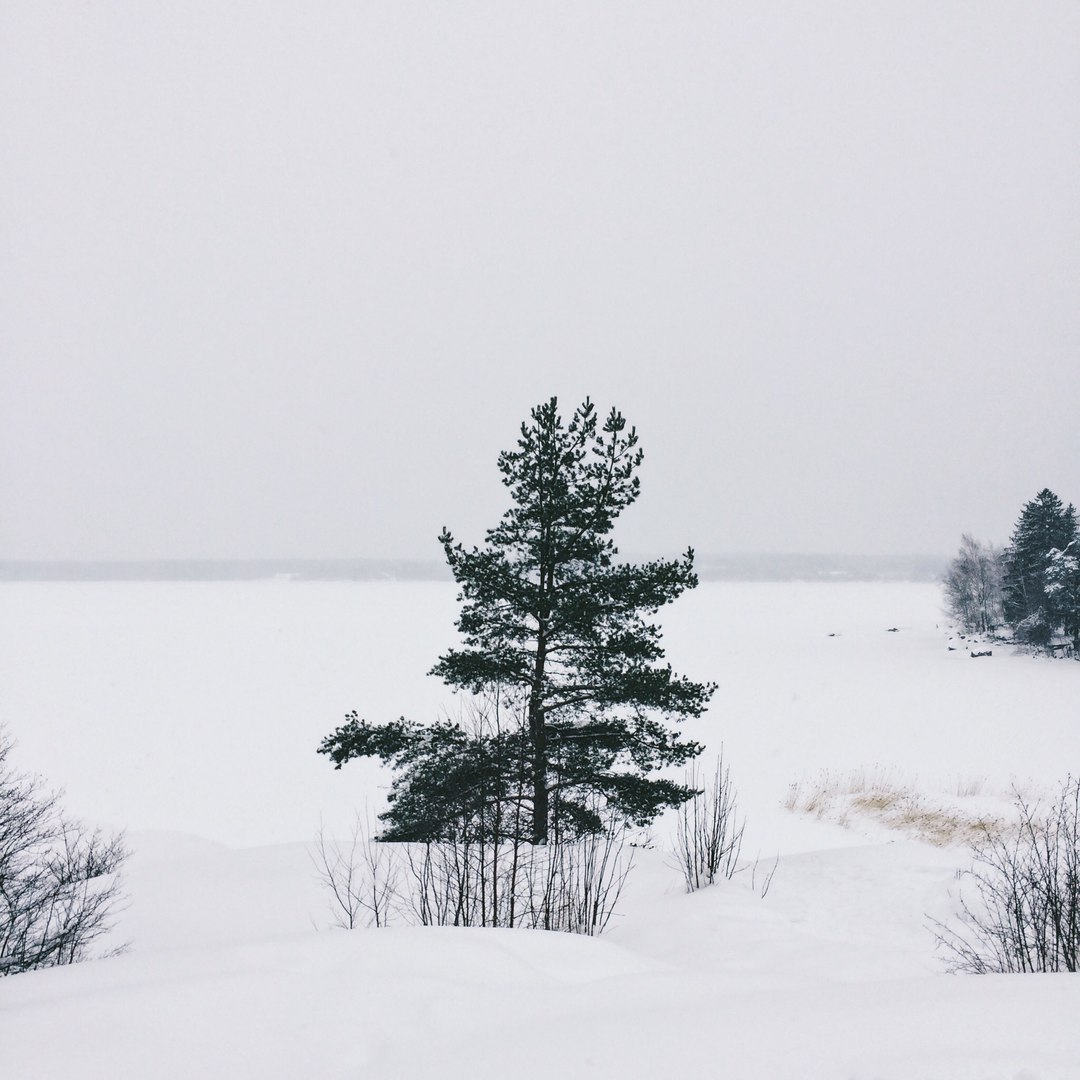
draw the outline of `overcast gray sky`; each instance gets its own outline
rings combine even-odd
[[[479,541],[506,504],[494,463],[534,404],[556,394],[569,409],[587,394],[636,423],[646,453],[642,496],[617,534],[625,551],[951,552],[962,530],[1004,541],[1023,503],[1044,486],[1080,502],[1080,3],[1066,2],[632,3],[74,2],[4,1],[0,27],[0,558],[440,556],[435,537],[445,523],[467,542]]]

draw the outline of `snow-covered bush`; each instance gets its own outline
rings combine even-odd
[[[574,839],[536,845],[520,839],[478,840],[467,838],[415,843],[375,841],[355,830],[349,843],[342,845],[319,834],[312,856],[324,886],[328,891],[335,924],[341,927],[384,926],[393,919],[413,924],[543,929],[593,935],[603,932],[612,918],[633,863],[633,852],[627,842],[630,827],[611,815],[602,831]]]
[[[1048,619],[1044,609],[1040,607],[1025,617],[1016,625],[1014,633],[1017,641],[1026,644],[1041,646],[1045,645],[1050,641],[1053,629]]]

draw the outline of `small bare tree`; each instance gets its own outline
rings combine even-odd
[[[44,792],[40,780],[20,773],[7,763],[13,743],[0,731],[0,975],[9,975],[49,966],[69,964],[85,958],[92,944],[111,929],[113,915],[121,898],[119,870],[126,854],[121,837],[89,830],[63,815],[57,794]]]
[[[1045,811],[1017,795],[1018,824],[1012,832],[988,826],[971,846],[974,866],[958,875],[974,887],[974,897],[960,894],[958,919],[951,925],[933,920],[939,948],[952,970],[973,973],[1080,971],[1080,781],[1068,778],[1053,805]]]
[[[689,892],[714,884],[718,877],[730,879],[736,871],[746,822],[738,817],[736,795],[721,750],[711,781],[703,785],[701,775],[695,766],[686,774],[686,786],[695,789],[695,795],[678,809],[676,821],[675,851],[678,864]]]
[[[330,895],[330,904],[336,926],[350,930],[362,925],[383,927],[389,924],[398,894],[398,869],[393,845],[382,844],[372,838],[369,815],[356,815],[349,839],[344,845],[326,835],[325,827],[321,826],[309,855],[316,869],[319,879]]]
[[[1003,569],[1002,552],[991,545],[981,543],[969,535],[963,534],[958,554],[949,565],[942,581],[948,610],[967,632],[989,633],[1003,622],[1002,591]]]

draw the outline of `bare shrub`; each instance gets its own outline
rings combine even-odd
[[[402,844],[407,872],[407,881],[402,899],[404,908],[417,924],[439,926],[513,926],[515,883],[512,877],[508,880],[508,868],[517,865],[507,853],[518,845],[487,845],[464,840],[449,840],[417,844]]]
[[[398,871],[392,845],[386,845],[372,839],[369,819],[366,813],[356,815],[348,842],[344,846],[326,835],[325,829],[321,826],[309,854],[320,880],[330,895],[330,904],[336,926],[350,930],[362,926],[384,927],[388,925],[398,896]]]
[[[956,783],[956,795],[961,798],[975,798],[986,794],[987,782],[985,775],[974,777],[958,777]]]
[[[975,896],[959,894],[959,914],[952,925],[932,920],[939,948],[951,970],[973,973],[1080,971],[1080,780],[1066,779],[1055,802],[1044,811],[1018,794],[1015,799],[1019,822],[1013,830],[988,827],[970,844],[974,865],[957,876],[973,888]]]
[[[532,928],[596,935],[608,928],[634,861],[628,825],[609,815],[602,831],[572,840],[537,846],[517,838],[499,841],[452,839],[420,843],[402,843],[371,840],[358,823],[349,844],[340,846],[320,832],[311,855],[340,927],[385,926],[392,916],[418,925]]]
[[[449,840],[431,843],[402,845],[408,875],[401,902],[414,921],[424,925],[519,927],[596,935],[608,927],[633,864],[633,849],[628,843],[628,827],[619,821],[607,820],[602,831],[575,839],[540,846],[516,839],[499,844]]]
[[[39,968],[73,963],[85,959],[92,944],[111,929],[113,915],[121,898],[119,870],[126,854],[121,837],[86,828],[62,814],[57,793],[43,792],[40,780],[16,772],[6,761],[13,744],[0,732],[0,975],[10,975]]]
[[[526,868],[528,906],[524,916],[525,924],[536,928],[565,931],[592,936],[602,933],[607,927],[615,911],[634,861],[633,849],[628,843],[629,827],[622,821],[608,815],[603,831],[568,842],[531,849]]]
[[[780,857],[778,853],[769,869],[761,874],[761,886],[758,886],[758,875],[760,864],[760,859],[755,859],[750,868],[751,878],[750,886],[752,891],[758,892],[762,900],[766,897],[770,889],[780,862]]]
[[[746,822],[738,818],[736,796],[722,752],[717,760],[711,781],[703,786],[701,775],[695,765],[686,774],[686,786],[694,788],[696,793],[678,809],[676,820],[675,853],[688,893],[715,883],[718,877],[730,879],[736,871]]]

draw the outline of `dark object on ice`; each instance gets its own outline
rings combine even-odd
[[[894,626],[895,627],[887,628],[886,632],[889,632],[894,633],[899,632],[899,628]]]
[[[992,650],[988,649],[986,650],[978,651],[972,650],[970,653],[971,658],[975,658],[986,657],[992,656]]]

